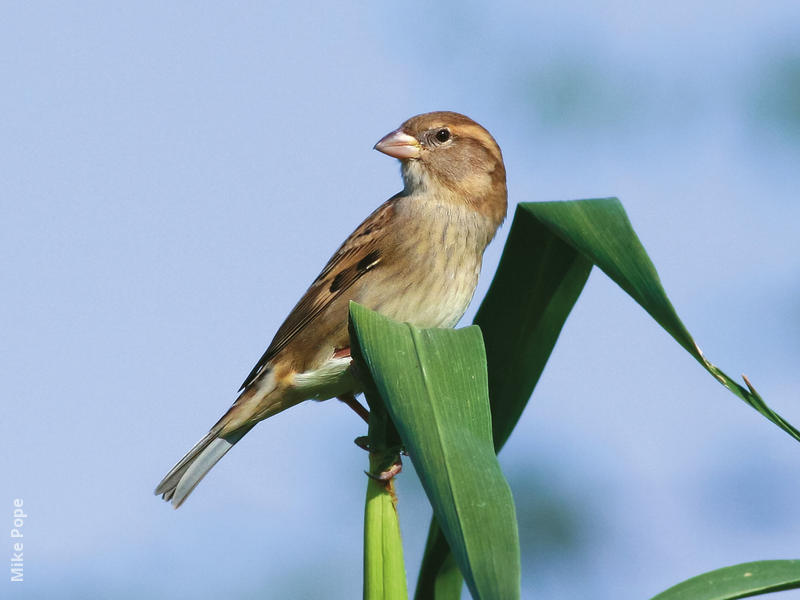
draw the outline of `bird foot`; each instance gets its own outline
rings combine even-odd
[[[363,450],[368,452],[372,451],[371,445],[369,441],[369,436],[360,436],[354,439],[354,444]],[[409,456],[408,451],[404,447],[400,447],[396,449],[398,453],[404,456]]]
[[[389,482],[402,471],[402,463],[401,459],[398,455],[395,461],[387,468],[378,473],[376,473],[365,471],[365,474],[372,479],[385,483]]]

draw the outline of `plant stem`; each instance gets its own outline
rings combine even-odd
[[[374,402],[370,402],[371,408],[369,427],[369,462],[370,468],[366,495],[364,541],[364,579],[363,600],[407,600],[408,596],[403,556],[402,542],[396,505],[397,501],[394,488],[394,475],[400,463],[399,448],[396,439],[397,434],[385,410]]]
[[[385,482],[370,478],[367,487],[365,511],[364,552],[364,585],[363,594],[364,600],[408,600],[401,537],[395,503],[393,480]],[[378,463],[370,458],[371,465]]]
[[[394,483],[394,475],[399,471],[402,442],[366,367],[363,363],[360,349],[356,342],[352,347],[354,372],[362,384],[365,396],[370,409],[367,442],[369,453],[369,467],[365,506],[363,596],[364,600],[408,600],[407,584]]]

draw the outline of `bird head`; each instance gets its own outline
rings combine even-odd
[[[386,135],[375,145],[375,149],[400,160],[406,193],[422,192],[439,190],[443,193],[470,203],[476,208],[499,222],[506,216],[506,175],[501,151],[491,134],[483,127],[471,119],[458,113],[442,111],[422,114],[408,119],[397,129]]]

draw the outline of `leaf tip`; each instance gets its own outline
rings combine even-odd
[[[742,374],[742,377],[749,390],[752,394],[757,396],[758,395],[756,391],[752,385],[750,381],[746,375]]]

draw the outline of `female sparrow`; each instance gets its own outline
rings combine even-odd
[[[353,300],[392,319],[424,327],[454,327],[467,308],[475,290],[484,251],[507,213],[506,173],[500,149],[488,131],[464,115],[452,112],[433,112],[413,117],[375,144],[375,149],[400,160],[404,189],[380,206],[342,244],[283,323],[266,351],[242,385],[238,398],[211,430],[171,469],[154,491],[178,508],[198,483],[237,441],[260,421],[305,400],[341,397],[359,412],[352,394],[359,393],[359,384],[351,373],[347,323],[349,301]]]

